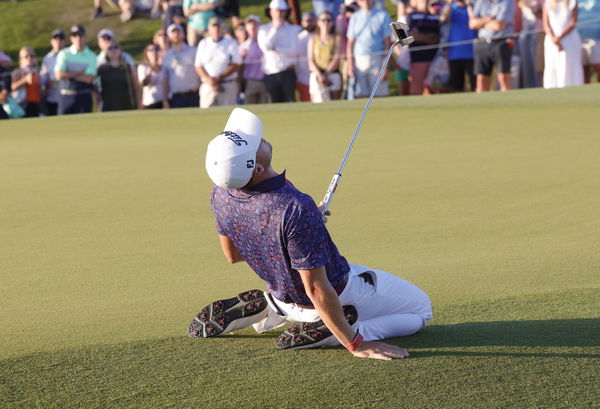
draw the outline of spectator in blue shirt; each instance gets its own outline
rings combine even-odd
[[[474,56],[472,43],[465,43],[459,45],[449,46],[447,56],[450,72],[450,85],[454,92],[463,92],[465,89],[465,76],[469,77],[469,87],[471,91],[475,91],[475,78],[473,68]],[[446,5],[440,17],[441,23],[445,23],[449,24],[449,32],[448,43],[461,42],[466,42],[474,40],[477,36],[477,32],[469,28],[469,15],[466,7],[471,4],[471,0],[453,0]]]
[[[385,59],[385,55],[391,44],[391,32],[389,26],[391,18],[386,11],[374,7],[374,0],[358,0],[360,9],[352,14],[349,23],[347,34],[347,64],[348,76],[355,79],[356,88],[354,92],[355,97],[368,97],[374,85],[380,69]],[[375,96],[387,96],[389,92],[387,78],[387,69],[376,91]]]

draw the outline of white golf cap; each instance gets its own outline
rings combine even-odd
[[[205,164],[207,172],[212,181],[218,186],[231,189],[241,188],[249,182],[256,165],[256,153],[262,140],[263,128],[262,121],[251,112],[241,108],[234,108],[225,126],[224,131],[212,140],[208,145]]]
[[[284,0],[271,0],[269,4],[269,7],[270,9],[287,10],[289,9],[287,2]]]
[[[112,30],[108,29],[104,28],[106,29],[102,29],[98,32],[97,37],[99,39],[105,36],[112,38],[110,39],[115,39],[114,34]]]
[[[173,31],[178,30],[182,33],[184,33],[183,27],[179,24],[175,23],[173,23],[169,25],[167,29],[167,34],[169,34]]]

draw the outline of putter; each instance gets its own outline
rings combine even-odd
[[[395,40],[388,52],[385,61],[382,66],[365,107],[363,111],[356,129],[337,173],[334,175],[323,200],[322,214],[325,215],[328,209],[338,184],[347,161],[370,105],[373,99],[393,51],[396,45],[407,46],[414,41],[414,37],[408,36],[407,32],[409,29],[408,25],[400,22],[393,22],[389,25],[394,35]]]

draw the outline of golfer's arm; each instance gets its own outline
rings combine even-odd
[[[222,250],[229,263],[233,264],[238,262],[245,261],[244,259],[235,245],[228,236],[219,235],[219,238]]]
[[[315,308],[326,325],[342,345],[347,345],[352,343],[354,339],[355,333],[346,320],[337,294],[327,278],[325,267],[322,266],[317,268],[306,270],[298,270],[300,274],[306,293],[311,300]]]

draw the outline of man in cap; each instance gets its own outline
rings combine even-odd
[[[171,43],[171,47],[165,56],[163,57],[162,68],[164,75],[163,108],[168,108],[199,107],[199,93],[200,80],[194,66],[196,54],[196,48],[185,44],[183,28],[180,24],[171,24],[167,30],[167,34]]]
[[[429,297],[416,286],[391,274],[363,266],[350,264],[340,255],[327,230],[321,211],[312,198],[296,189],[283,173],[277,174],[271,166],[272,147],[262,136],[263,127],[259,118],[244,109],[236,108],[232,113],[223,132],[209,143],[205,163],[208,174],[215,184],[211,197],[211,207],[216,219],[216,225],[222,250],[230,263],[245,261],[266,283],[268,291],[250,290],[230,299],[215,301],[200,311],[190,324],[189,336],[200,338],[217,336],[252,324],[259,333],[277,327],[289,321],[297,322],[277,338],[276,347],[280,349],[295,349],[342,344],[357,357],[387,359],[407,357],[408,353],[399,347],[376,341],[384,338],[410,335],[422,329],[432,316]]]
[[[241,62],[237,42],[233,39],[224,37],[223,23],[220,17],[214,16],[209,21],[208,36],[199,43],[196,55],[195,64],[196,70],[202,81],[200,89],[200,108],[208,108],[214,106],[235,105],[238,91],[238,73]]]
[[[96,65],[99,67],[107,62],[107,56],[108,49],[116,40],[115,36],[112,30],[104,28],[100,30],[97,35],[97,41],[100,52],[97,57]],[[133,59],[129,53],[122,51],[122,55],[126,63],[131,67],[135,68],[135,64]]]
[[[46,54],[42,61],[40,73],[41,84],[43,89],[43,111],[45,115],[52,116],[57,114],[58,104],[60,95],[59,90],[59,85],[54,70],[58,54],[65,46],[66,36],[62,30],[56,29],[52,31],[50,42],[52,48],[51,51]]]
[[[92,112],[92,83],[96,75],[96,54],[91,51],[86,45],[85,29],[80,25],[76,25],[70,28],[69,36],[70,35],[71,46],[60,51],[57,57],[55,72],[56,77],[60,82],[60,94],[57,111],[57,115]]]
[[[257,40],[258,30],[261,24],[260,17],[250,14],[244,21],[248,36],[247,40],[239,46],[239,51],[243,61],[243,78],[245,103],[249,104],[264,103],[269,102],[269,95],[263,81],[265,75],[262,68],[262,62],[263,54]]]
[[[263,54],[263,70],[266,74],[264,79],[265,85],[271,97],[272,102],[294,102],[296,78],[295,67],[298,57],[298,37],[299,27],[291,24],[285,20],[289,9],[285,0],[272,0],[269,5],[269,11],[272,22],[261,26],[258,33],[258,42]]]

